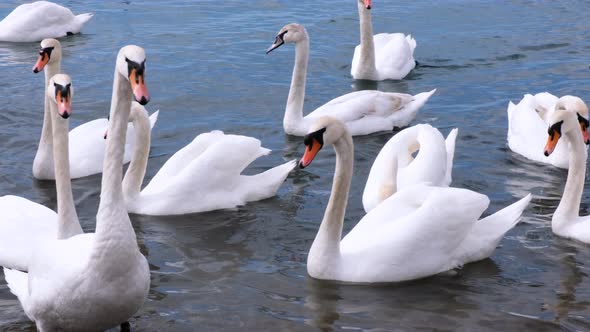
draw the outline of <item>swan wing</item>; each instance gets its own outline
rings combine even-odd
[[[7,195],[0,198],[0,211],[2,211],[2,216],[0,219],[0,265],[8,268],[27,271],[31,256],[38,243],[48,239],[57,237],[57,214],[52,210],[42,205],[18,196]]]
[[[401,33],[381,33],[373,36],[375,48],[375,63],[378,75],[380,80],[387,79],[403,79],[415,66],[416,62],[413,55],[416,45],[415,39],[410,35],[407,36]]]
[[[488,197],[466,189],[434,187],[423,185],[418,185],[400,191],[386,200],[368,213],[341,241],[341,253],[344,261],[342,265],[352,267],[346,272],[350,281],[361,280],[372,282],[399,281],[418,278],[442,272],[460,265],[452,254],[469,233],[477,220],[490,203]]]

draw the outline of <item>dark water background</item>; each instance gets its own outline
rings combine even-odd
[[[355,286],[311,280],[306,274],[305,261],[329,196],[335,155],[327,148],[309,169],[293,171],[275,198],[234,209],[172,218],[131,216],[139,242],[150,263],[152,282],[148,301],[131,322],[136,331],[282,331],[339,330],[366,331],[522,331],[590,331],[590,246],[558,238],[550,232],[550,219],[562,193],[567,172],[530,162],[509,151],[506,144],[506,107],[509,100],[518,101],[524,93],[548,91],[558,95],[573,94],[588,100],[590,92],[588,1],[425,1],[399,2],[380,0],[373,1],[374,32],[411,32],[419,43],[415,55],[422,65],[402,81],[371,83],[353,81],[349,74],[353,49],[358,43],[358,20],[355,1],[264,0],[187,1],[61,1],[77,13],[90,11],[96,14],[79,35],[63,39],[63,70],[73,77],[76,88],[72,126],[105,115],[109,109],[115,54],[121,46],[134,43],[145,47],[148,57],[147,82],[152,98],[148,110],[162,110],[153,134],[147,179],[151,178],[168,157],[200,133],[214,129],[258,137],[274,154],[257,161],[248,172],[258,172],[303,154],[302,139],[283,134],[282,121],[295,51],[290,44],[268,55],[263,54],[282,25],[296,21],[305,25],[312,39],[305,108],[307,113],[338,95],[365,88],[412,93],[439,88],[413,123],[428,122],[446,134],[452,128],[459,127],[453,186],[469,188],[491,196],[490,214],[530,191],[535,196],[521,223],[506,235],[492,258],[437,276],[407,283],[373,286]],[[33,180],[31,169],[42,121],[42,75],[29,71],[37,57],[38,43],[26,44],[0,44],[0,194],[19,195],[55,208],[54,183]],[[362,217],[361,194],[371,163],[392,132],[355,138],[355,171],[345,224],[345,233]],[[74,195],[84,230],[93,231],[100,190],[100,175],[74,181]],[[0,330],[34,331],[0,274]],[[23,1],[5,0],[0,5],[1,18]],[[580,211],[587,215],[590,189],[585,190]]]

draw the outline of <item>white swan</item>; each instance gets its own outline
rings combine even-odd
[[[147,259],[139,252],[136,237],[125,206],[121,183],[123,162],[124,143],[132,97],[146,104],[149,99],[144,82],[145,54],[142,48],[135,46],[122,47],[117,56],[109,126],[100,200],[96,221],[96,232],[76,235],[66,239],[45,241],[36,248],[30,262],[28,273],[5,269],[5,276],[10,289],[19,299],[27,316],[34,321],[40,331],[98,331],[108,329],[124,322],[140,308],[149,293],[150,275]]]
[[[72,111],[70,106],[73,95],[73,89],[70,78],[66,75],[57,74],[51,78],[46,93],[49,97],[49,115],[53,123],[52,134],[56,174],[56,185],[58,210],[57,214],[49,208],[21,197],[9,195],[0,197],[0,209],[2,216],[0,220],[0,266],[23,271],[28,271],[30,259],[38,243],[51,239],[65,239],[83,232],[76,213],[72,192],[69,173],[68,142],[68,118]]]
[[[522,100],[516,105],[510,101],[507,108],[508,118],[508,130],[507,139],[509,148],[514,152],[534,161],[553,165],[557,167],[567,169],[569,164],[568,161],[568,137],[563,137],[562,143],[558,144],[555,150],[548,158],[543,155],[543,145],[546,139],[548,119],[555,107],[558,97],[546,92],[542,92],[535,95],[525,94]],[[588,120],[588,111],[581,108],[578,112],[578,118],[585,142],[590,144],[590,138],[587,131],[589,125]]]
[[[82,27],[94,15],[90,13],[75,15],[69,9],[51,2],[45,1],[36,1],[36,2],[24,4],[17,7],[6,17],[0,23],[0,41],[11,42],[32,42],[39,41],[45,38],[58,38],[73,34],[79,33]]]
[[[482,220],[477,220],[490,203],[487,196],[465,189],[429,186],[425,184],[413,185],[397,192],[366,214],[341,241],[341,235],[353,168],[353,146],[352,137],[341,122],[331,117],[321,117],[312,127],[304,139],[306,150],[300,162],[300,168],[308,166],[323,145],[333,145],[336,153],[336,170],[330,198],[318,232],[308,254],[307,265],[308,274],[313,278],[354,282],[390,282],[414,279],[436,274],[468,263],[489,257],[506,232],[516,224],[531,199],[530,195]]]
[[[242,171],[252,162],[261,156],[269,154],[270,150],[262,147],[259,140],[251,137],[232,135],[227,135],[220,131],[214,131],[199,135],[189,144],[177,152],[166,162],[143,190],[141,188],[147,165],[150,146],[150,135],[148,114],[143,106],[133,102],[130,118],[136,129],[136,150],[123,181],[123,191],[129,212],[150,215],[173,215],[200,212],[234,207],[253,201],[265,199],[275,195],[278,189],[297,162],[293,160],[256,175],[241,175]]]
[[[70,175],[72,179],[83,177],[102,172],[102,165],[105,153],[106,142],[103,138],[108,126],[108,120],[105,118],[90,121],[80,125],[70,131],[69,135]],[[54,179],[51,130],[51,117],[49,113],[48,99],[46,95],[45,101],[43,126],[37,152],[33,162],[33,176],[38,179]],[[44,39],[41,43],[41,47],[38,60],[33,67],[33,72],[45,71],[45,87],[52,76],[60,72],[62,51],[60,42],[54,39]],[[130,161],[135,142],[134,129],[130,123],[125,146],[124,164]],[[152,128],[157,120],[157,112],[150,117]]]
[[[456,128],[451,131],[445,140],[439,130],[427,124],[419,124],[400,131],[385,144],[377,156],[371,168],[362,197],[363,207],[368,212],[396,192],[406,187],[420,183],[425,183],[435,186],[449,186],[452,180],[452,169],[455,146],[458,129]]]
[[[576,113],[588,113],[588,107],[580,98],[572,96],[563,96],[558,101],[555,107],[555,111],[549,116],[549,136],[544,151],[545,156],[550,156],[555,151],[557,143],[565,138],[569,139],[569,167],[567,179],[562,198],[552,217],[552,231],[557,235],[590,244],[590,216],[579,216],[580,204],[585,181],[587,154],[587,150],[579,131],[579,118]]]
[[[304,136],[312,124],[318,117],[327,115],[335,117],[344,122],[352,135],[364,135],[380,131],[389,131],[396,127],[405,127],[414,119],[417,112],[437,89],[412,96],[408,94],[383,92],[375,90],[366,90],[349,93],[334,99],[307,115],[303,118],[303,106],[305,95],[305,87],[309,48],[309,39],[305,28],[301,25],[293,23],[284,26],[277,35],[275,41],[267,51],[268,53],[285,43],[295,43],[296,55],[292,79],[283,122],[284,129],[287,134],[299,136]]]
[[[353,57],[351,69],[351,74],[354,79],[379,80],[393,79],[398,80],[402,79],[417,65],[413,55],[416,46],[416,40],[410,35],[405,35],[401,33],[381,33],[373,36],[371,17],[371,0],[357,0],[360,23],[360,45],[356,46]]]

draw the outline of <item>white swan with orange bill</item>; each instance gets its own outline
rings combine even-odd
[[[530,194],[513,204],[483,219],[479,219],[490,203],[488,197],[470,190],[421,184],[406,187],[392,195],[367,213],[343,239],[341,235],[353,170],[353,141],[342,121],[329,117],[322,117],[315,122],[305,137],[305,152],[299,164],[303,168],[308,166],[323,146],[333,145],[336,153],[336,169],[331,193],[322,222],[308,254],[307,263],[308,274],[314,278],[358,283],[393,282],[422,278],[455,268],[465,264],[489,257],[505,234],[516,224],[531,198]]]

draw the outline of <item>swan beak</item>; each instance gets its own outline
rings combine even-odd
[[[46,66],[50,59],[51,52],[53,49],[53,47],[50,47],[46,48],[42,48],[39,52],[39,57],[32,69],[33,73],[37,73],[43,70],[45,66]]]
[[[546,145],[544,149],[544,154],[545,156],[549,156],[554,150],[561,136],[559,132],[555,131],[550,135],[549,136]]]
[[[71,106],[70,91],[70,83],[64,87],[60,86],[61,85],[56,85],[56,101],[57,105],[58,113],[61,117],[65,119],[69,118],[72,112]]]
[[[322,147],[322,144],[317,141],[317,139],[313,138],[310,145],[306,145],[306,149],[304,154],[299,163],[299,167],[303,169],[304,168],[310,165],[313,160]]]
[[[135,101],[142,105],[146,105],[150,99],[149,95],[144,79],[144,73],[138,73],[138,70],[135,68],[133,68],[130,73],[129,78]]]
[[[266,54],[270,53],[270,52],[284,44],[284,41],[281,35],[277,35],[279,36],[276,36],[275,42],[266,50]]]
[[[366,9],[369,10],[370,10],[372,5],[371,4],[372,1],[370,0],[364,0],[364,4]]]

